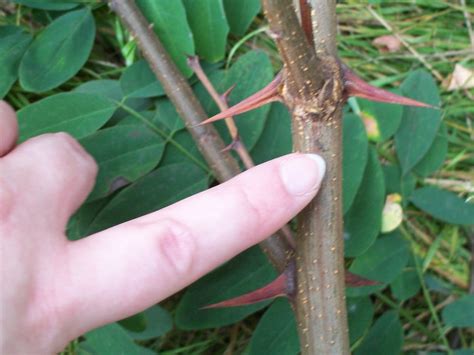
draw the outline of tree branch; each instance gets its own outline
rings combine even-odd
[[[327,164],[326,175],[318,195],[298,217],[298,231],[296,253],[297,282],[296,311],[302,354],[349,354],[347,319],[345,302],[341,191],[342,173],[342,123],[341,114],[344,101],[343,94],[344,85],[340,66],[335,56],[335,0],[314,0],[312,11],[314,40],[317,45],[316,51],[309,44],[296,16],[290,0],[263,0],[264,9],[272,30],[275,34],[277,44],[285,65],[285,80],[282,95],[292,114],[293,142],[295,150],[306,153],[317,153],[323,156]],[[308,6],[307,2],[301,1],[300,7]]]
[[[175,106],[181,118],[185,121],[187,129],[193,137],[198,147],[217,178],[221,182],[225,181],[240,173],[239,165],[226,149],[224,143],[214,128],[210,125],[199,125],[202,121],[206,119],[207,115],[198,101],[191,88],[176,66],[170,58],[165,49],[140,11],[133,0],[109,0],[109,7],[116,12],[130,32],[137,38],[138,45],[154,73],[162,84],[167,95]],[[292,250],[283,235],[276,234],[259,244],[280,273],[284,269]]]

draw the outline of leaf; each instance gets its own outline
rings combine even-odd
[[[204,59],[210,62],[216,62],[224,58],[228,32],[229,28],[224,11],[222,0],[184,0],[184,4],[186,11],[189,24],[192,29],[196,51],[200,58]]]
[[[378,319],[370,330],[367,336],[361,344],[355,351],[355,355],[364,355],[368,354],[373,355],[398,355],[402,352],[403,338],[403,329],[397,314],[396,311],[387,311]]]
[[[150,99],[140,98],[124,98],[124,96],[119,81],[105,79],[103,80],[95,80],[86,82],[80,85],[73,90],[75,92],[94,94],[106,97],[117,102],[122,102],[122,105],[131,109],[137,112],[143,111],[152,105]],[[119,107],[112,117],[117,120],[130,115],[123,107]],[[139,122],[136,117],[131,117],[131,123],[135,123]]]
[[[173,142],[176,144],[170,143],[167,144],[160,165],[161,166],[184,162],[189,163],[194,163],[199,162],[205,166],[206,163],[195,143],[194,139],[191,136],[188,131],[182,130],[173,135]]]
[[[33,37],[22,28],[15,26],[2,26],[0,29],[0,99],[6,96],[11,87],[18,77],[18,72],[20,61]]]
[[[67,236],[69,240],[77,240],[87,236],[87,231],[89,226],[101,209],[107,205],[111,199],[111,196],[88,203],[83,204],[75,213],[70,219],[67,228]]]
[[[265,127],[259,139],[251,152],[255,163],[258,164],[292,152],[291,125],[290,116],[287,108],[283,105],[279,103],[272,104],[266,122]]]
[[[126,221],[142,216],[160,209],[203,190],[207,188],[207,177],[205,173],[195,165],[183,163],[161,167],[149,174],[139,179],[135,183],[119,192],[98,214],[90,226],[87,234],[91,234]]]
[[[458,197],[453,193],[434,187],[429,186],[415,190],[410,199],[413,204],[420,209],[439,220],[452,224],[469,225],[474,223],[474,204],[468,202]]]
[[[43,0],[11,0],[12,2],[23,5],[33,8],[47,10],[54,10],[59,11],[68,10],[77,7],[78,3],[73,3],[73,1]]]
[[[277,276],[275,271],[261,251],[257,247],[253,247],[191,285],[186,291],[177,308],[175,321],[178,327],[185,330],[213,328],[231,324],[241,320],[249,315],[266,306],[269,302],[263,302],[253,305],[220,309],[202,309],[204,306],[226,300],[256,289],[270,282]]]
[[[111,101],[103,97],[91,94],[75,93],[60,93],[46,98],[29,105],[23,108],[18,112],[18,116],[20,131],[20,142],[32,137],[47,132],[59,132],[63,131],[72,135],[76,138],[81,138],[94,132],[107,122],[114,112],[116,107]]]
[[[403,210],[400,203],[401,201],[401,196],[398,194],[388,194],[386,199],[382,214],[382,218],[381,233],[386,233],[391,232],[397,228],[402,223],[403,217]]]
[[[161,41],[163,45],[182,73],[187,77],[192,76],[192,71],[187,64],[187,56],[195,54],[195,50],[192,33],[187,21],[185,9],[181,0],[137,0],[137,4],[140,8],[142,12],[148,20],[153,26],[154,31]]]
[[[456,327],[465,327],[467,328],[474,327],[474,294],[468,294],[470,295],[465,295],[453,302],[444,307],[442,311],[442,317],[445,324],[449,326]]]
[[[368,158],[368,142],[364,127],[359,117],[353,114],[345,114],[343,117],[343,183],[343,212],[346,213],[352,204],[363,179],[364,173]]]
[[[445,124],[442,121],[439,130],[432,145],[426,154],[416,165],[413,169],[413,172],[420,176],[425,177],[437,171],[442,165],[446,157],[448,150],[448,144],[447,129]]]
[[[185,128],[185,124],[176,110],[176,109],[170,100],[166,99],[160,99],[155,102],[155,116],[151,121],[156,123],[171,133],[174,133]]]
[[[361,111],[360,115],[367,127],[368,122],[374,125],[375,132],[374,136],[369,134],[369,139],[376,142],[384,142],[393,136],[400,126],[403,112],[403,106],[394,104],[371,101],[359,98],[358,101]]]
[[[289,355],[299,353],[299,341],[294,313],[291,308],[287,300],[283,299],[278,299],[265,312],[252,335],[246,355],[276,354]]]
[[[172,318],[168,311],[158,305],[156,305],[136,315],[119,322],[126,329],[129,336],[135,340],[146,340],[159,337],[165,334],[171,330],[173,326]]]
[[[371,324],[373,319],[374,313],[374,307],[369,297],[362,297],[358,298],[347,298],[347,308],[349,327],[350,344],[352,345],[364,335]]]
[[[366,278],[379,281],[383,283],[389,283],[395,279],[402,271],[407,264],[410,255],[408,243],[397,230],[380,238],[363,254],[355,258],[349,270],[350,271]]]
[[[83,138],[80,142],[83,146],[95,159],[99,166],[99,171],[96,181],[95,187],[88,197],[88,201],[92,201],[106,196],[114,192],[119,188],[129,184],[152,170],[158,163],[164,150],[164,143],[161,138],[142,125],[121,125],[101,130],[93,135]]]
[[[416,270],[409,269],[404,271],[393,280],[391,284],[391,290],[394,297],[401,301],[404,301],[416,295],[419,291],[421,287],[420,281]]]
[[[87,60],[91,51],[95,36],[95,24],[94,19],[89,9],[82,9],[67,13],[56,19],[37,36],[23,57],[20,66],[19,76],[21,85],[25,90],[35,92],[43,92],[55,88],[68,80],[78,72]]]
[[[260,12],[261,8],[260,1],[258,0],[242,0],[238,1],[232,0],[224,0],[224,6],[226,15],[230,28],[231,33],[237,36],[243,36],[247,30],[255,17]]]
[[[364,174],[363,179],[351,207],[344,217],[344,223],[345,255],[349,257],[357,256],[362,254],[372,245],[380,231],[381,225],[382,212],[385,198],[385,190],[383,174],[376,153],[374,149],[369,149],[369,155]]]
[[[139,60],[125,70],[120,79],[120,83],[122,90],[124,96],[132,98],[144,98],[160,96],[165,94],[164,90],[160,82],[157,80],[155,75],[150,68],[149,64],[144,60]]]
[[[155,353],[148,349],[138,346],[124,329],[116,323],[114,323],[98,328],[84,335],[86,341],[79,343],[80,350],[84,353],[92,354],[96,355],[113,354],[142,355],[151,355]]]
[[[410,171],[427,153],[432,145],[440,126],[441,120],[441,111],[436,109],[415,107],[408,106],[404,108],[401,125],[395,136],[396,150],[402,169],[404,175]],[[417,100],[428,103],[435,106],[439,106],[440,100],[438,89],[434,80],[429,73],[423,70],[418,70],[411,73],[403,83],[401,88],[404,95]]]

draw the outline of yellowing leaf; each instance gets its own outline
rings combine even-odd
[[[396,194],[391,194],[387,196],[386,200],[382,214],[382,221],[381,232],[386,233],[390,232],[396,229],[401,223],[403,219],[403,211],[400,203],[401,201],[401,195],[394,193]]]

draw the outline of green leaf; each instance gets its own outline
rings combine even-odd
[[[87,60],[91,51],[95,36],[95,24],[94,19],[89,9],[83,9],[70,12],[56,19],[45,29],[37,36],[23,57],[20,66],[19,74],[21,86],[27,91],[42,92],[55,88],[68,80],[78,72]]]
[[[123,320],[119,324],[126,328],[129,336],[135,340],[146,340],[159,337],[165,334],[171,330],[173,326],[172,318],[168,311],[167,311],[158,305],[156,305],[138,314]]]
[[[448,150],[448,142],[447,129],[445,123],[441,122],[440,128],[432,145],[426,154],[413,169],[415,173],[423,177],[425,177],[437,171],[442,165],[446,157]]]
[[[347,307],[349,327],[350,344],[354,344],[358,340],[364,335],[371,324],[373,319],[374,313],[374,307],[369,297],[361,297],[359,298],[347,298]]]
[[[112,197],[110,196],[105,198],[88,203],[83,204],[70,219],[67,228],[67,236],[69,240],[77,240],[87,236],[87,231],[90,225],[94,219],[101,209],[105,207],[110,201]]]
[[[22,28],[15,26],[2,26],[0,29],[0,99],[6,96],[11,87],[18,77],[18,71],[21,59],[33,37]]]
[[[248,347],[247,355],[276,354],[286,355],[299,354],[299,341],[294,313],[286,299],[277,299],[265,313],[260,320],[253,334]]]
[[[193,33],[194,40],[196,51],[200,58],[204,59],[210,62],[215,62],[224,58],[228,32],[229,28],[224,11],[222,0],[184,0],[188,21]]]
[[[364,173],[368,158],[368,141],[364,126],[359,117],[353,114],[345,114],[343,117],[343,183],[343,212],[346,213],[352,204],[363,179]]]
[[[181,130],[185,128],[184,122],[181,118],[176,109],[170,100],[166,99],[159,99],[155,101],[155,115],[151,121],[155,123],[170,133],[174,133]]]
[[[443,308],[442,313],[442,317],[445,324],[449,326],[456,327],[465,327],[467,328],[474,327],[474,294],[465,295],[457,300],[449,304]]]
[[[141,347],[134,343],[133,339],[131,337],[121,326],[116,323],[114,323],[98,328],[84,335],[86,340],[78,345],[83,354],[105,355],[112,354],[143,355],[151,355],[156,353],[148,349]]]
[[[85,82],[74,89],[74,92],[86,93],[99,95],[115,101],[118,106],[118,102],[122,102],[122,105],[134,110],[134,111],[139,112],[144,110],[150,107],[152,103],[151,100],[144,98],[124,98],[124,96],[119,81],[106,79],[102,80],[96,80]],[[123,107],[119,107],[112,117],[116,120],[120,119],[129,115],[129,114]],[[137,118],[133,117],[131,119],[132,123],[136,123],[138,122]]]
[[[155,75],[150,68],[148,63],[144,60],[139,60],[125,70],[120,79],[120,83],[122,90],[124,96],[132,98],[146,98],[150,97],[161,96],[165,94],[164,90],[160,82],[157,80]]]
[[[252,150],[252,156],[256,165],[286,154],[291,153],[292,149],[291,126],[290,116],[287,108],[283,105],[279,103],[272,104],[266,122],[265,127],[258,141]]]
[[[363,179],[353,203],[351,207],[344,217],[344,223],[345,255],[351,257],[357,256],[362,254],[372,245],[380,231],[382,215],[385,197],[385,191],[383,174],[375,149],[370,149]]]
[[[183,74],[188,78],[193,73],[187,64],[187,56],[195,54],[195,50],[192,33],[187,21],[185,9],[181,0],[137,0],[137,4],[140,8],[147,19],[153,25],[153,29],[163,44],[168,53],[175,62]]]
[[[33,8],[47,10],[53,10],[60,11],[72,9],[78,5],[78,3],[73,3],[73,1],[55,0],[11,0],[12,2],[23,5]]]
[[[383,142],[387,140],[395,134],[399,127],[401,122],[403,111],[403,106],[399,105],[377,102],[361,99],[357,99],[361,110],[362,119],[366,120],[374,124],[378,135],[377,137],[373,137],[372,141]]]
[[[423,108],[418,107],[406,106],[403,112],[402,121],[399,129],[395,136],[396,150],[402,169],[403,174],[408,173],[427,153],[435,140],[441,121],[441,111],[437,109]],[[423,102],[436,106],[440,106],[440,98],[437,86],[435,81],[429,73],[423,70],[416,70],[410,74],[403,83],[401,87],[403,95],[414,99]]]
[[[187,130],[182,130],[173,135],[173,140],[175,144],[169,143],[166,146],[160,165],[161,166],[184,162],[189,163],[194,163],[199,162],[206,167],[206,163],[200,152],[196,145],[194,140]]]
[[[354,259],[349,271],[366,278],[384,283],[389,283],[395,279],[402,271],[407,264],[410,254],[408,243],[397,230],[380,238],[363,254]]]
[[[18,112],[18,116],[20,131],[20,142],[32,137],[47,132],[58,132],[63,131],[72,135],[76,138],[81,138],[94,132],[107,122],[114,112],[116,107],[111,101],[106,98],[97,95],[78,93],[62,93],[45,98],[25,107]]]
[[[474,204],[470,203],[450,192],[434,187],[425,187],[415,190],[411,197],[411,202],[417,207],[435,218],[448,223],[463,225],[469,225],[474,223]]]
[[[260,12],[261,8],[260,0],[241,0],[237,1],[233,0],[224,0],[224,4],[226,16],[229,24],[231,33],[237,36],[243,36],[247,30],[255,17]]]
[[[273,268],[264,255],[257,247],[253,247],[191,285],[187,290],[177,307],[175,320],[178,327],[186,330],[219,327],[237,322],[267,305],[269,301],[257,303],[253,305],[219,309],[201,309],[202,307],[234,297],[254,290],[272,281],[277,275]]]
[[[387,311],[378,319],[370,330],[367,336],[361,344],[355,351],[355,355],[397,355],[401,354],[403,342],[403,330],[396,311]]]
[[[161,138],[142,125],[121,125],[115,127],[104,129],[92,135],[83,138],[80,142],[84,147],[95,159],[99,166],[99,172],[97,177],[95,186],[88,198],[89,201],[104,197],[114,192],[119,188],[129,184],[152,170],[158,163],[164,150],[164,143]]]
[[[161,167],[149,174],[141,178],[131,185],[118,193],[98,214],[90,226],[87,234],[91,234],[126,221],[142,216],[160,209],[203,190],[207,188],[207,177],[205,173],[195,165],[184,163]]]
[[[412,297],[418,293],[421,287],[420,281],[416,270],[409,269],[404,271],[400,274],[392,281],[391,286],[391,290],[394,297],[401,301],[404,301]]]

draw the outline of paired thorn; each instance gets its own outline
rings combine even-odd
[[[401,96],[380,88],[371,85],[363,80],[350,70],[346,65],[342,64],[343,77],[345,90],[347,97],[353,96],[368,99],[373,101],[410,106],[430,108],[436,108],[435,106]],[[281,71],[267,86],[235,105],[215,115],[200,123],[200,125],[207,124],[252,110],[271,102],[277,101],[281,101],[280,91],[283,84]],[[235,84],[220,96],[226,99],[230,92],[235,86]]]
[[[287,268],[277,278],[268,284],[256,290],[234,298],[202,307],[202,309],[207,309],[242,306],[249,305],[279,297],[286,297],[290,298],[294,295],[295,287],[295,270],[294,261],[287,266]],[[380,284],[378,282],[366,279],[350,272],[346,271],[345,276],[345,282],[347,286],[354,287],[371,286]]]

